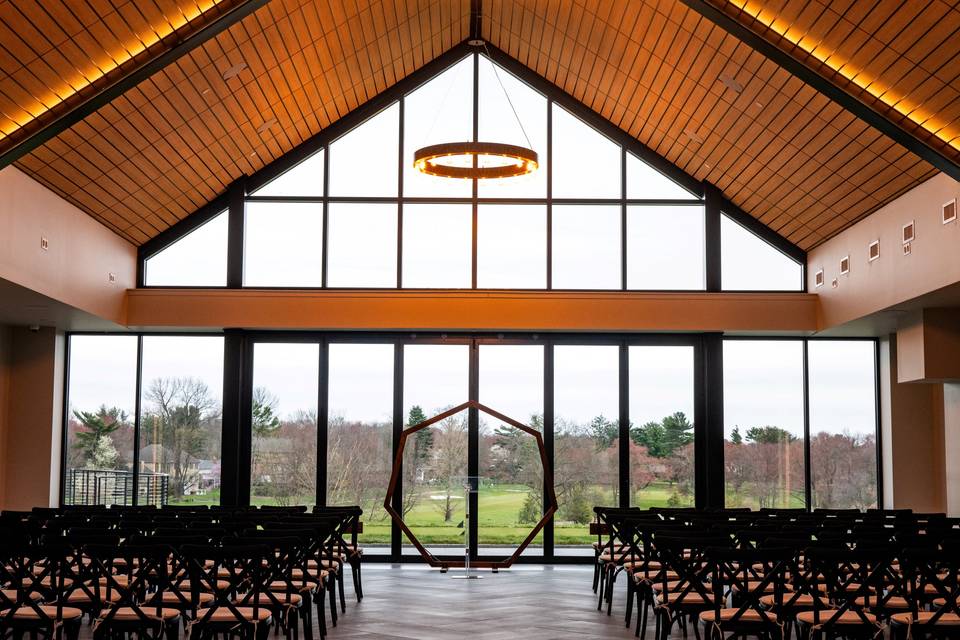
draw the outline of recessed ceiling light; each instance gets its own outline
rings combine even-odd
[[[225,70],[222,74],[222,78],[225,80],[231,79],[239,75],[248,66],[245,62],[241,62],[234,65]]]
[[[254,157],[258,155],[258,153],[257,151],[253,151],[250,153],[250,157]]]
[[[256,130],[258,134],[262,134],[266,132],[269,128],[278,123],[277,117],[272,117],[265,121],[260,125],[258,126]]]
[[[764,105],[761,102],[757,101],[754,104],[755,107],[760,108],[762,109]]]
[[[729,75],[721,74],[718,78],[725,86],[738,94],[743,92],[744,87],[736,79]]]
[[[212,90],[208,87],[201,91],[201,95],[206,95],[210,93],[211,91]]]

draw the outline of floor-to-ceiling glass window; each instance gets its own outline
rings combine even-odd
[[[815,508],[853,508],[864,509],[877,506],[876,383],[875,342],[862,340],[822,340],[808,342],[809,409],[811,506]]]
[[[139,439],[139,504],[220,504],[223,360],[223,338],[219,336],[143,336],[141,369],[142,373],[140,430]]]
[[[409,436],[404,450],[402,514],[405,522],[421,543],[437,554],[458,554],[463,552],[466,529],[465,517],[466,492],[464,484],[468,475],[468,410],[461,410]],[[406,344],[404,348],[403,403],[405,430],[468,401],[469,357],[469,344]]]
[[[723,348],[724,402],[724,447],[726,507],[745,506],[755,508],[771,507],[784,508],[805,506],[803,340],[725,340]]]
[[[70,339],[69,381],[65,449],[64,504],[133,504],[133,485],[134,431],[138,338],[134,336],[114,336],[74,335]]]
[[[632,506],[647,508],[655,506],[694,506],[694,347],[685,345],[677,346],[656,346],[638,345],[629,347],[630,468],[629,473]]]
[[[250,483],[251,489],[251,504],[314,505],[316,500],[316,473],[319,366],[319,345],[315,343],[283,343],[259,342],[254,345],[253,358]]]
[[[391,520],[383,505],[392,467],[394,346],[389,344],[332,343],[328,347],[328,392],[326,501],[328,505],[359,505],[363,510],[364,529],[359,539],[368,553],[383,553],[388,551],[391,538]]]
[[[502,551],[501,555],[508,555],[524,540],[543,514],[543,467],[535,437],[487,413],[479,412],[479,474],[483,480],[478,497],[478,541],[481,554],[492,554]],[[542,345],[480,344],[479,349],[479,403],[543,434],[544,364],[544,349]],[[542,553],[542,533],[529,546],[526,555]]]
[[[589,531],[589,524],[593,518],[593,507],[597,505],[617,506],[619,502],[619,347],[615,345],[556,345],[554,349],[554,442],[555,449],[554,480],[558,503],[558,511],[554,520],[555,551],[558,555],[583,553],[592,540]]]

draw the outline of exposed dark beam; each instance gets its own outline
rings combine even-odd
[[[736,16],[717,6],[715,0],[681,0],[682,3],[800,79],[857,117],[955,180],[960,180],[960,154],[947,143],[928,130],[911,120],[802,49],[777,33],[749,14],[732,6],[738,12]]]
[[[107,83],[82,98],[67,101],[40,116],[43,125],[26,125],[34,130],[20,140],[9,139],[13,142],[3,145],[0,151],[0,169],[6,167],[71,127],[110,102],[208,40],[214,37],[267,4],[271,0],[240,0],[232,7],[189,35],[182,35],[181,31],[190,29],[190,23],[168,37],[177,43],[165,48],[162,43],[157,43],[158,51],[151,54],[148,48],[143,59],[126,69],[124,64],[119,69],[115,78],[111,78],[112,73],[106,75]],[[194,20],[203,20],[200,16]]]

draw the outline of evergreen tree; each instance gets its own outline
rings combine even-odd
[[[737,445],[742,444],[743,438],[739,431],[739,427],[735,426],[731,434],[730,438],[730,442]]]
[[[780,444],[792,442],[798,438],[783,428],[768,425],[761,427],[752,427],[746,431],[745,439],[749,442],[760,444]]]
[[[104,404],[95,412],[74,411],[74,415],[86,431],[76,431],[74,446],[81,451],[86,459],[98,468],[112,468],[119,456],[110,437],[128,418],[127,414],[119,408],[115,407],[108,408]],[[102,441],[106,439],[113,451],[113,458],[108,453],[108,449]],[[110,466],[100,466],[99,461],[104,464],[110,463]]]
[[[692,442],[694,437],[693,432],[693,426],[689,421],[683,412],[677,412],[664,418],[661,423],[664,432],[663,441],[664,457],[669,457],[673,455],[676,450]]]
[[[596,443],[597,450],[600,451],[608,449],[618,441],[619,435],[619,423],[608,420],[602,415],[598,415],[592,420],[589,427],[590,432]]]
[[[280,428],[281,424],[279,417],[275,414],[278,403],[278,399],[274,396],[264,387],[255,387],[253,394],[251,416],[252,433],[257,437],[268,437],[272,435]]]

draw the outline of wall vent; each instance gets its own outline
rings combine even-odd
[[[912,243],[905,243],[902,248],[903,250],[903,255],[910,255],[912,252]]]
[[[840,261],[840,274],[845,275],[849,273],[850,269],[850,262],[849,255],[844,257]]]
[[[915,225],[914,220],[902,226],[902,243],[906,245],[907,244],[913,242],[915,239]]]
[[[824,272],[822,268],[815,273],[815,286],[818,287],[822,286],[824,283]]]
[[[868,262],[872,262],[880,257],[880,244],[879,240],[875,240],[869,244],[868,249]]]
[[[942,220],[943,224],[948,224],[957,221],[957,200],[954,199],[942,205]]]

